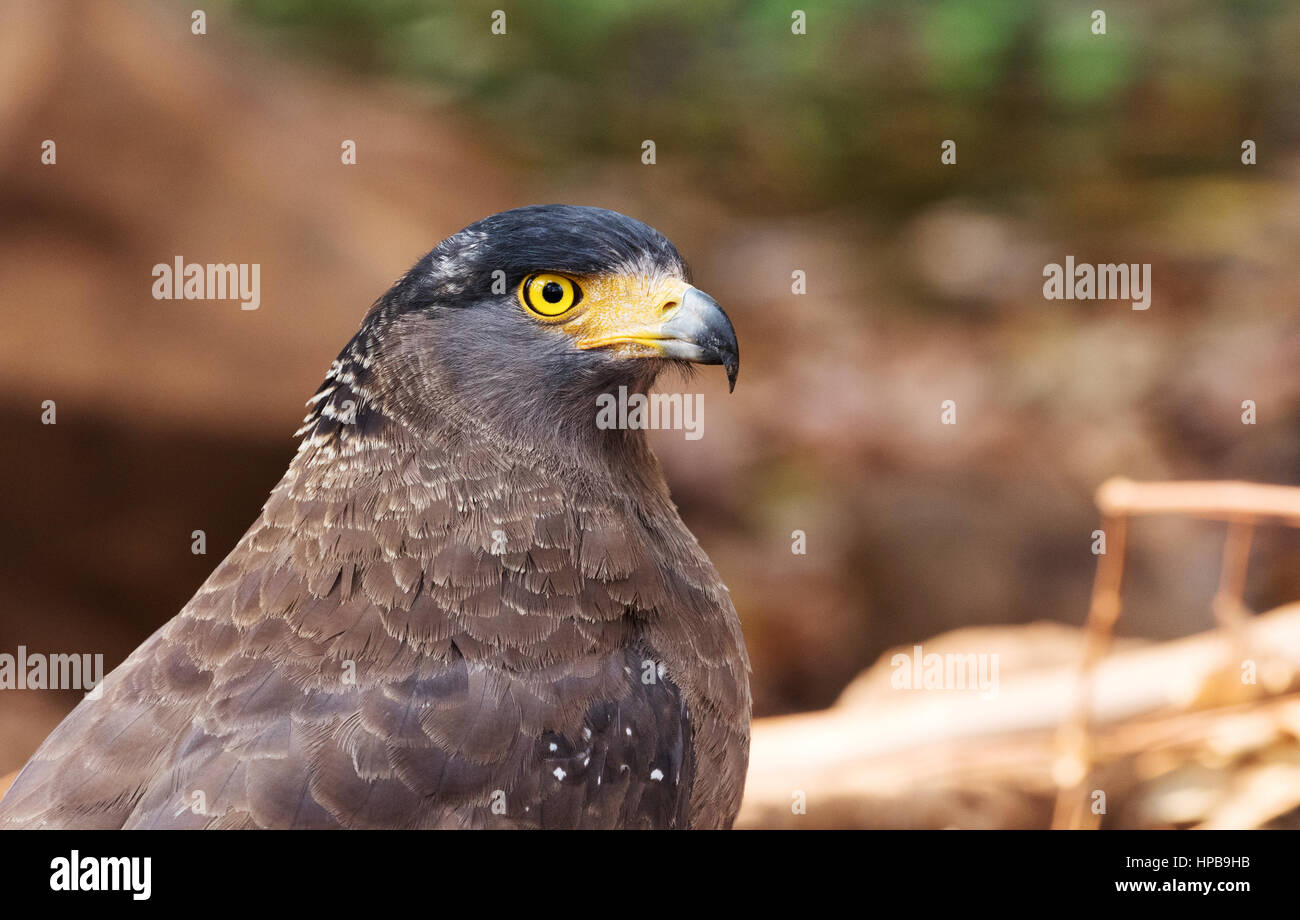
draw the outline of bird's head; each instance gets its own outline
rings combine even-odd
[[[612,211],[590,207],[547,205],[519,208],[488,217],[447,238],[423,258],[377,303],[333,369],[334,384],[409,420],[466,418],[488,421],[501,435],[580,437],[595,428],[598,395],[626,386],[630,392],[645,392],[665,366],[673,363],[722,364],[733,389],[738,367],[738,344],[729,318],[711,297],[689,284],[687,267],[672,242],[646,224]]]

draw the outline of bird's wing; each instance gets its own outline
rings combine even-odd
[[[693,767],[689,727],[675,687],[670,682],[642,683],[642,653],[629,649],[558,672],[516,680],[460,659],[404,681],[343,690],[304,690],[279,677],[270,661],[251,668],[221,691],[229,702],[191,720],[185,712],[198,708],[153,693],[174,681],[167,654],[148,656],[114,674],[102,700],[84,700],[23,770],[0,807],[0,827],[150,828],[274,827],[279,828],[497,826],[577,827],[686,826]],[[572,733],[549,730],[574,703],[585,708]],[[145,695],[129,698],[114,688],[135,684]]]
[[[47,740],[0,803],[0,827],[198,827],[681,826],[687,825],[694,768],[691,727],[679,690],[627,615],[662,592],[662,574],[634,520],[601,507],[574,507],[553,490],[518,470],[472,479],[464,470],[491,470],[489,458],[467,459],[459,471],[391,466],[369,494],[332,493],[326,481],[307,489],[291,468],[255,525],[184,610],[106,678],[102,698],[84,700]]]

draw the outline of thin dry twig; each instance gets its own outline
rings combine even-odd
[[[1096,828],[1101,818],[1088,810],[1084,790],[1095,758],[1090,742],[1089,707],[1097,665],[1109,646],[1121,609],[1126,525],[1128,517],[1158,514],[1178,514],[1228,522],[1219,587],[1211,605],[1217,620],[1238,659],[1249,658],[1245,622],[1250,613],[1243,599],[1254,525],[1264,521],[1300,528],[1300,488],[1244,482],[1165,482],[1139,483],[1118,477],[1100,485],[1095,499],[1102,515],[1102,528],[1109,541],[1108,552],[1100,555],[1087,622],[1087,641],[1080,665],[1075,707],[1070,717],[1063,722],[1058,733],[1058,754],[1053,773],[1058,789],[1052,824],[1053,828]]]

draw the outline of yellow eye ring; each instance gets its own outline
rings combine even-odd
[[[536,314],[548,318],[558,317],[568,312],[581,300],[582,293],[577,284],[570,279],[561,275],[549,273],[538,273],[525,278],[520,288],[520,298],[526,307]]]

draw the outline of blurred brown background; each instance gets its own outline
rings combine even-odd
[[[886,649],[969,625],[1083,620],[1092,574],[1093,489],[1107,477],[1300,480],[1300,7],[1284,2],[1111,3],[1107,36],[1092,36],[1087,12],[1066,3],[806,3],[808,35],[792,36],[789,8],[773,3],[536,3],[508,11],[507,35],[490,34],[490,10],[430,2],[209,2],[206,35],[192,35],[189,4],[0,0],[0,300],[0,420],[7,435],[0,459],[0,650],[104,652],[109,669],[183,604],[243,532],[290,458],[304,404],[371,301],[435,242],[486,213],[555,200],[616,208],[669,235],[735,321],[746,359],[733,397],[716,373],[697,377],[706,402],[704,439],[655,434],[677,503],[735,595],[753,660],[757,716],[824,708]],[[1223,530],[1175,520],[1140,523],[1132,536],[1124,633],[1161,640],[1208,629]],[[244,313],[234,301],[154,301],[150,268],[180,255],[191,261],[261,263],[261,309]],[[1069,255],[1081,262],[1152,262],[1153,305],[1042,299],[1042,267]],[[29,692],[0,699],[0,774],[20,766],[76,698]],[[1300,598],[1300,537],[1268,529],[1257,535],[1246,599],[1258,610]],[[940,142],[957,140],[958,165],[939,165]],[[956,400],[958,425],[939,425],[940,403]],[[41,402],[56,400],[58,425],[40,425]],[[1242,400],[1258,403],[1258,425],[1240,424]],[[1258,143],[1259,165],[1241,164],[1243,139]],[[342,140],[357,141],[357,165],[340,164]],[[42,140],[57,141],[57,165],[41,165]],[[207,531],[208,555],[190,553],[193,530]],[[657,164],[641,164],[642,140],[656,140]],[[807,294],[791,294],[792,271],[807,272]],[[807,555],[791,553],[793,530],[807,532]]]

